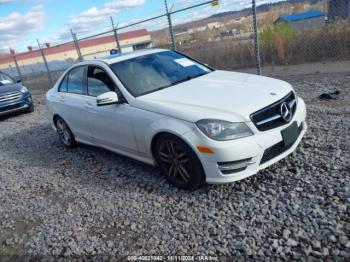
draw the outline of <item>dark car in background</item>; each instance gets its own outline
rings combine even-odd
[[[27,88],[21,85],[20,81],[16,81],[11,77],[5,73],[0,71],[0,117],[6,115],[13,113],[24,112],[32,112],[34,109],[34,107],[31,95]]]

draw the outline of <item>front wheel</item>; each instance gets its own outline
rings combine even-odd
[[[170,183],[180,188],[187,189],[192,189],[197,188],[204,183],[205,177],[203,169],[201,164],[198,158],[191,148],[183,141],[179,138],[173,135],[169,134],[165,134],[160,136],[156,143],[155,152],[155,157],[158,164],[162,172]]]

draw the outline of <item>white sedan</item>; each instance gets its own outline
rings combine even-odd
[[[305,121],[306,111],[304,102],[295,92],[290,84],[280,80],[248,74],[215,70],[177,52],[159,49],[151,49],[111,56],[104,59],[82,62],[74,65],[65,72],[46,96],[52,123],[64,145],[74,147],[77,142],[104,148],[152,165],[158,165],[161,171],[171,183],[180,188],[195,188],[204,183],[226,183],[236,181],[250,176],[287,156],[295,150],[307,129]]]

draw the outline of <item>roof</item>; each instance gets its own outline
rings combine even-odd
[[[104,58],[90,59],[92,60],[85,60],[81,62],[76,63],[72,66],[76,67],[82,65],[87,65],[92,64],[95,62],[100,62],[111,65],[115,63],[120,62],[142,56],[162,52],[169,51],[171,50],[166,49],[154,48],[150,48],[148,49],[138,50],[129,52],[121,53],[113,55],[108,56]]]
[[[111,64],[122,61],[146,55],[156,53],[167,51],[170,51],[166,49],[154,48],[149,48],[151,49],[146,49],[129,52],[117,54],[105,57],[106,58],[96,59],[94,60],[101,61],[102,61],[108,64]]]
[[[79,41],[79,48],[84,48],[104,44],[112,42],[116,42],[115,41],[114,35],[109,35],[107,36]],[[53,54],[62,53],[73,50],[75,50],[75,46],[73,42],[64,44],[50,47],[44,49],[45,55],[49,55]],[[121,41],[149,35],[149,32],[145,29],[139,29],[141,30],[130,31],[132,32],[120,33],[118,35],[119,41]],[[30,51],[16,54],[17,60],[23,60],[37,57],[41,55],[40,50],[34,50]],[[13,58],[12,55],[0,56],[0,63],[8,63],[13,62]]]
[[[325,15],[322,11],[318,10],[313,10],[307,12],[294,14],[290,15],[281,16],[277,21],[282,20],[282,21],[291,22],[302,20],[304,20],[318,17],[325,16]]]

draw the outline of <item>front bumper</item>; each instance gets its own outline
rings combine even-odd
[[[263,169],[284,158],[293,152],[299,144],[307,129],[307,125],[305,121],[306,117],[306,108],[303,100],[299,97],[296,111],[291,121],[286,125],[263,132],[258,131],[255,127],[253,123],[247,123],[252,130],[254,130],[255,135],[236,140],[226,141],[215,141],[208,138],[197,129],[185,134],[186,141],[192,145],[193,149],[196,150],[198,156],[201,162],[206,175],[206,183],[215,184],[227,183],[240,180],[256,174],[259,170]],[[281,131],[291,125],[293,122],[297,122],[298,127],[300,127],[300,131],[299,135],[293,144],[287,148],[281,148],[276,152],[276,147],[281,143],[282,139]],[[233,172],[229,172],[223,171],[219,163],[228,163],[228,162],[239,167]],[[204,154],[195,149],[197,145],[202,145],[210,147],[215,150],[213,154]],[[266,154],[270,153],[271,149],[274,149],[273,155],[266,158]]]
[[[10,114],[28,110],[33,107],[33,101],[30,94],[26,94],[28,95],[22,95],[19,99],[12,101],[4,103],[0,103],[0,116],[8,115]]]

